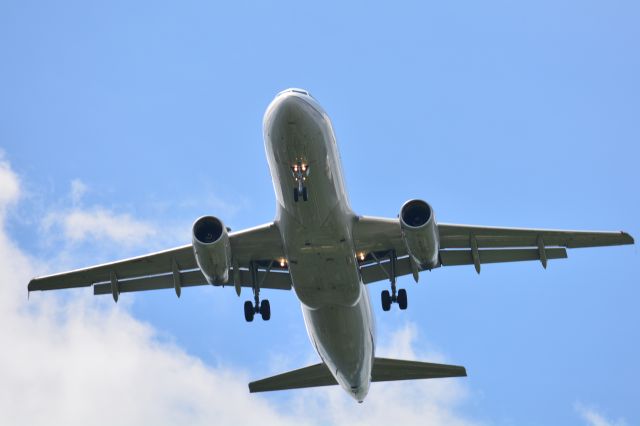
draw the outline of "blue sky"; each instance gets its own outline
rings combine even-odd
[[[633,1],[561,1],[424,3],[294,2],[58,2],[4,1],[0,3],[0,144],[6,180],[0,180],[4,242],[29,265],[20,274],[79,267],[190,242],[190,224],[201,214],[214,214],[235,230],[271,221],[276,206],[262,142],[261,119],[274,94],[287,87],[305,87],[318,99],[333,120],[352,204],[357,213],[393,217],[407,198],[423,198],[433,206],[439,221],[491,225],[628,231],[637,238],[640,234],[640,201],[637,184],[640,103],[639,6]],[[518,425],[559,424],[640,424],[638,380],[640,376],[638,250],[634,247],[571,250],[567,261],[552,261],[545,272],[538,263],[486,266],[478,277],[472,267],[455,267],[422,274],[420,285],[401,279],[409,294],[409,310],[384,313],[378,305],[384,282],[370,286],[382,346],[391,353],[398,344],[421,359],[429,355],[468,367],[469,378],[418,387],[406,409],[439,423]],[[245,324],[241,303],[232,290],[205,287],[185,290],[179,301],[171,291],[123,296],[119,306],[87,300],[88,289],[32,296],[31,308],[21,299],[12,309],[37,311],[23,331],[47,318],[45,298],[64,306],[60,330],[88,327],[74,307],[98,310],[96,325],[85,330],[107,335],[102,320],[113,315],[132,327],[150,327],[142,340],[152,347],[210,371],[255,378],[316,362],[294,293],[271,293],[272,321]],[[280,421],[293,402],[299,413],[311,412],[327,400],[339,408],[336,417],[318,420],[341,423],[364,415],[345,394],[324,390],[237,397],[238,416],[255,405]],[[7,279],[3,284],[24,290],[27,281]],[[373,385],[369,398],[379,398],[387,385]],[[69,348],[86,347],[70,333]],[[91,406],[89,392],[76,403]],[[34,343],[24,336],[25,351]],[[420,406],[434,409],[420,414]]]

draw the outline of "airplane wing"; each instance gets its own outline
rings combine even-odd
[[[113,286],[117,287],[116,293],[174,288],[179,296],[181,288],[208,284],[196,263],[192,245],[188,244],[180,247],[132,258],[90,267],[32,279],[28,285],[29,292],[90,286],[94,287],[94,294],[114,294]],[[257,266],[257,278],[261,288],[289,290],[292,286],[287,267],[273,261],[284,257],[279,231],[272,222],[255,228],[230,233],[229,237],[234,260],[238,267],[241,287],[251,287],[251,273],[249,269],[252,261]],[[233,286],[233,282],[225,285]]]
[[[627,233],[621,232],[552,230],[542,229],[493,227],[450,224],[437,224],[439,233],[440,248],[439,252],[440,266],[474,265],[478,273],[482,264],[520,261],[539,260],[545,268],[549,259],[567,258],[566,248],[592,247],[633,244],[635,240]],[[360,263],[363,282],[368,283],[389,278],[390,271],[388,253],[392,250],[396,251],[397,261],[395,269],[397,276],[412,274],[411,266],[402,236],[398,219],[367,217],[360,217],[354,225],[354,238],[357,252],[361,253]]]

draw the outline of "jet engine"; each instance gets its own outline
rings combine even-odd
[[[400,213],[400,222],[403,239],[409,255],[413,263],[422,269],[430,269],[438,266],[439,240],[439,235],[433,210],[429,204],[422,200],[408,200],[402,207]]]
[[[198,265],[209,284],[220,284],[227,283],[229,279],[231,263],[231,248],[228,233],[221,220],[212,216],[203,216],[195,221],[192,232],[192,240],[195,257]]]

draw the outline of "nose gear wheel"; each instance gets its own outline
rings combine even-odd
[[[294,180],[296,184],[296,188],[295,186],[293,192],[294,201],[298,202],[301,196],[304,202],[308,200],[308,191],[305,183],[310,171],[310,167],[306,164],[299,160],[297,163],[293,165],[291,169]]]

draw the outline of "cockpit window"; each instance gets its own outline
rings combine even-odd
[[[312,97],[312,96],[308,91],[301,89],[295,88],[291,88],[280,92],[279,94],[278,92],[278,96],[283,94],[286,93],[291,92],[303,94]]]

